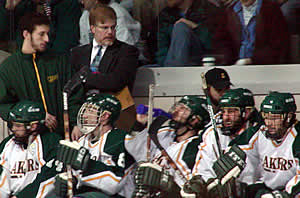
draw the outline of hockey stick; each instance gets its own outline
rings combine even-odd
[[[210,118],[210,119],[212,123],[213,128],[216,141],[219,155],[220,158],[223,154],[221,147],[219,135],[217,131],[217,129],[216,122],[214,118],[214,114],[212,105],[211,100],[208,93],[208,88],[204,72],[202,72],[201,75],[202,83],[202,87],[206,97],[208,110]],[[227,185],[228,189],[228,196],[231,197],[232,193],[230,185],[231,184]],[[216,156],[218,159],[217,153],[213,147]],[[219,195],[222,197],[223,197],[223,195]]]
[[[204,72],[203,71],[201,75],[202,81],[202,87],[206,97],[208,110],[211,122],[214,130],[214,134],[216,139],[217,146],[219,154],[219,156],[222,156],[223,153],[222,152],[219,136],[217,130],[216,122],[214,118],[214,114],[212,104],[208,93],[208,89],[206,81]]]
[[[85,81],[85,79],[89,70],[89,68],[85,66],[84,67],[83,66],[79,72],[78,72],[65,84],[63,92],[63,114],[64,124],[65,140],[71,141],[70,140],[70,132],[69,121],[68,102],[68,97],[74,89],[75,88],[80,84]],[[70,165],[67,165],[67,172],[68,180],[67,184],[68,186],[67,197],[69,198],[73,197],[73,193],[72,174],[72,170]]]
[[[152,123],[153,117],[153,111],[154,101],[154,97],[153,97],[155,85],[154,84],[150,84],[149,86],[149,90],[148,107],[148,115],[147,128],[149,129]],[[147,161],[150,162],[151,158],[151,151],[150,153],[151,145],[151,140],[149,136],[149,134],[148,133],[147,140]]]
[[[164,116],[158,116],[153,122],[149,128],[148,133],[149,136],[153,142],[161,152],[162,155],[166,158],[170,165],[175,171],[184,181],[184,182],[188,182],[188,180],[182,172],[178,167],[174,161],[169,155],[166,151],[161,145],[158,139],[157,135],[157,131],[160,126],[166,121],[168,120],[168,117]]]

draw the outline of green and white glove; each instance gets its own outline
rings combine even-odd
[[[220,180],[220,184],[223,185],[232,178],[237,178],[246,165],[246,153],[242,150],[236,145],[233,145],[232,147],[213,164],[213,170],[214,170],[216,174],[218,179]]]
[[[203,180],[202,176],[198,175],[194,175],[189,181],[185,183],[182,190],[181,191],[181,196],[185,198],[200,197],[207,197],[207,185],[205,181]]]
[[[255,198],[288,198],[292,197],[288,195],[290,194],[286,193],[288,192],[276,190],[272,191],[267,191],[269,190],[261,189],[263,190],[259,190],[256,195]]]
[[[78,169],[82,170],[86,170],[88,166],[88,163],[90,159],[90,155],[89,151],[85,148],[79,145],[79,143],[75,141],[72,142],[64,140],[60,140],[59,149],[58,147],[57,155],[57,159],[65,164],[70,165],[75,169],[78,170]]]
[[[61,198],[67,197],[68,189],[68,179],[67,172],[63,172],[65,173],[61,173],[57,175],[56,175],[54,184],[55,188],[55,193],[57,197],[63,197]],[[74,176],[72,179],[73,190],[74,189],[75,189],[77,184],[77,180]]]
[[[144,186],[144,188],[140,188],[144,191],[142,192],[135,192],[138,194],[146,192],[145,187],[149,187],[149,189],[154,190],[152,189],[160,190],[164,192],[170,192],[174,190],[177,186],[174,182],[173,178],[174,177],[169,174],[170,173],[158,165],[157,164],[149,163],[141,163],[136,170],[135,181],[136,186]]]

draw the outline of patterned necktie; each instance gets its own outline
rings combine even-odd
[[[96,72],[98,71],[99,63],[100,65],[101,56],[101,52],[102,46],[98,46],[98,51],[94,59],[93,60],[91,65],[90,68],[92,72]]]

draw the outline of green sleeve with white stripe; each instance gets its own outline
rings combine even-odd
[[[59,142],[60,138],[60,136],[54,133],[49,132],[45,132],[47,133],[41,134],[42,143],[43,147],[43,155],[45,159],[46,164],[42,167],[41,171],[33,182],[25,187],[25,188],[16,195],[18,198],[25,197],[23,198],[31,197],[35,197],[40,187],[41,182],[45,181],[51,178],[56,176],[56,174],[63,171],[63,168],[61,163],[56,163],[56,155]]]

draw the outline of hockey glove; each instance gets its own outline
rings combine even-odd
[[[143,163],[138,166],[138,167],[136,171],[135,180],[136,185],[143,186],[147,186],[151,188],[152,189],[156,189],[160,190],[164,192],[171,192],[174,188],[176,185],[174,182],[173,177],[164,169],[158,165],[157,164],[147,163]]]
[[[64,91],[68,93],[71,93],[73,89],[79,85],[79,84],[87,82],[86,81],[87,77],[90,72],[90,70],[88,66],[83,66],[78,72],[74,74],[72,78],[66,83],[64,87]]]
[[[78,169],[82,170],[86,170],[88,166],[88,163],[90,159],[90,155],[88,150],[85,148],[79,145],[78,142],[73,141],[73,142],[68,141],[64,140],[60,140],[59,149],[58,147],[57,155],[57,159],[65,164],[70,165],[75,169],[78,170]]]
[[[194,175],[189,181],[184,184],[183,189],[181,192],[181,196],[184,197],[193,197],[192,195],[193,193],[194,197],[207,197],[207,185],[205,181],[203,180],[202,176],[198,175]]]
[[[284,191],[280,191],[276,190],[275,191],[271,191],[264,189],[260,190],[259,190],[256,195],[255,198],[290,198],[291,196],[290,197],[288,193]]]
[[[68,189],[68,177],[66,172],[62,173],[61,173],[57,175],[56,175],[54,184],[55,188],[55,193],[57,197],[67,197]],[[74,176],[72,179],[73,190],[74,189],[75,189],[77,184],[77,180]]]
[[[241,172],[245,167],[246,164],[245,159],[246,161],[246,156],[245,152],[235,145],[233,145],[229,150],[228,152],[227,152],[218,159],[213,165],[213,170],[214,170],[216,174],[218,179],[220,179],[220,184],[223,185],[232,178],[237,178]]]

